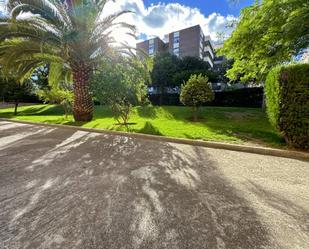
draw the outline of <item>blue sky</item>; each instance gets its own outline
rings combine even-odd
[[[144,0],[117,0],[114,2],[108,2],[105,12],[106,15],[114,13],[121,10],[133,10],[136,14],[129,16],[127,15],[122,21],[135,25],[137,28],[137,34],[138,40],[143,40],[158,36],[163,40],[165,35],[171,32],[195,25],[200,25],[205,35],[209,35],[214,42],[221,43],[222,41],[218,40],[218,33],[223,33],[227,38],[233,30],[227,25],[239,18],[240,11],[242,8],[252,4],[255,0],[238,0],[239,4],[229,4],[227,0],[176,0],[170,1]],[[116,31],[115,35],[118,40],[127,42],[131,45],[135,45],[136,41],[135,39],[122,35],[125,33]]]
[[[203,14],[207,16],[214,12],[219,13],[225,16],[229,14],[236,16],[238,16],[242,8],[252,4],[254,0],[240,0],[238,4],[229,4],[227,0],[186,0],[164,1],[144,0],[143,2],[144,2],[146,6],[150,6],[152,4],[158,4],[159,2],[164,3],[177,3],[188,6],[193,7],[200,9]]]
[[[131,18],[126,18],[125,21],[136,25],[138,32],[138,36],[140,40],[148,39],[157,36],[163,39],[165,35],[171,32],[196,25],[200,25],[205,35],[209,35],[214,42],[220,43],[218,34],[224,34],[224,37],[228,37],[233,30],[231,29],[229,24],[236,21],[239,17],[241,9],[252,4],[255,0],[238,0],[239,3],[235,4],[228,3],[228,0],[172,0],[168,1],[158,0],[117,0],[109,9],[114,11],[121,10],[133,10],[136,14]]]

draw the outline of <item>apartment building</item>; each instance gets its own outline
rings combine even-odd
[[[136,45],[137,49],[144,51],[147,54],[151,56],[157,53],[166,52],[170,52],[170,53],[180,57],[184,57],[188,56],[197,57],[203,60],[208,62],[211,67],[214,67],[215,54],[211,40],[209,36],[205,36],[200,26],[196,25],[191,27],[170,33],[166,35],[164,41],[157,37],[152,39],[141,42]]]

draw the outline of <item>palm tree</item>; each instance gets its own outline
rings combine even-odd
[[[3,69],[17,74],[21,76],[29,76],[33,70],[43,65],[50,64],[61,64],[68,68],[72,74],[73,78],[73,91],[74,95],[73,116],[76,121],[91,121],[93,114],[93,104],[92,97],[89,91],[89,84],[92,73],[102,56],[108,56],[112,54],[115,49],[119,50],[123,52],[126,47],[118,45],[112,35],[115,28],[123,28],[128,29],[126,33],[132,35],[135,30],[134,26],[118,21],[120,16],[131,11],[122,11],[111,15],[105,16],[103,11],[106,4],[110,0],[8,0],[7,7],[10,16],[0,18],[0,63],[3,67]]]

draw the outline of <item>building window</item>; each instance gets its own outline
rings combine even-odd
[[[179,43],[179,37],[174,37],[174,43]]]
[[[153,55],[154,53],[154,39],[150,39],[152,40],[149,40],[149,52],[148,50],[149,55]]]
[[[179,32],[174,32],[174,41],[173,39],[174,44],[177,43],[179,43]]]
[[[180,42],[179,36],[179,32],[174,32],[173,39],[173,53],[177,56],[179,56],[179,40]]]
[[[204,35],[202,30],[200,30],[200,38],[202,42],[204,39]]]
[[[176,56],[179,56],[179,48],[174,48],[173,51]]]

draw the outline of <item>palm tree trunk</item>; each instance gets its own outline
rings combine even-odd
[[[88,66],[82,62],[78,62],[71,65],[73,76],[73,91],[74,95],[73,110],[73,114],[75,121],[91,121],[93,117],[93,104],[92,97],[89,91],[89,87],[92,70],[90,66]]]

